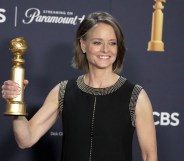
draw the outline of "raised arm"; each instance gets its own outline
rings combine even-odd
[[[14,116],[13,119],[13,129],[15,136],[15,138],[20,148],[24,149],[30,147],[36,143],[40,138],[40,137],[44,135],[55,122],[57,118],[59,113],[58,106],[58,100],[59,84],[52,89],[45,100],[44,104],[43,105],[33,117],[28,121],[26,117],[22,116]],[[6,81],[2,87],[2,97],[7,100],[11,98],[16,96],[19,92],[18,93],[19,89],[17,85],[17,84],[11,81]]]
[[[157,161],[157,148],[156,137],[156,133],[153,116],[152,106],[150,101],[145,91],[146,90],[141,90],[141,92],[140,92],[136,106],[135,115],[136,113],[136,128],[138,139],[142,154],[143,161]]]

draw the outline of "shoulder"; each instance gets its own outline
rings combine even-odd
[[[60,91],[65,90],[69,83],[71,85],[72,84],[76,84],[77,80],[83,76],[80,76],[78,77],[67,80],[63,80],[58,84],[59,88]]]
[[[129,92],[130,90],[131,95],[131,99],[134,99],[132,98],[136,97],[136,102],[139,95],[143,88],[140,84],[137,84],[131,81],[126,78],[123,77],[124,81],[125,80],[124,86]]]
[[[59,93],[63,92],[64,89],[65,91],[66,86],[68,81],[67,80],[63,80],[65,81],[62,81],[54,86],[51,90],[48,95],[48,97],[53,97],[57,98]]]
[[[153,115],[152,107],[151,102],[146,91],[145,90],[142,86],[143,85],[136,84],[125,78],[126,80],[126,88],[128,88],[131,92],[131,96],[129,106],[130,113],[131,117],[132,125],[135,127],[139,126],[139,124],[142,124],[144,122],[148,122],[148,120],[152,119]]]
[[[132,98],[136,97],[136,110],[137,108],[137,107],[141,106],[141,107],[145,105],[150,103],[150,101],[146,91],[145,90],[143,86],[137,83],[135,83],[125,78],[126,80],[127,85],[132,88],[132,93],[131,97],[133,97],[130,99],[134,99]]]
[[[130,93],[130,97],[129,108],[131,117],[132,125],[133,126],[135,127],[136,125],[136,116],[137,118],[136,114],[137,115],[136,113],[138,101],[140,98],[140,94],[141,96],[142,91],[144,91],[143,87],[141,85],[133,83],[128,80],[126,82],[127,85],[126,85],[129,89]]]
[[[138,120],[143,120],[143,121],[149,118],[149,117],[151,118],[153,114],[152,105],[147,93],[146,92],[143,88],[140,93],[137,101],[135,113]]]
[[[144,89],[142,89],[139,95],[137,102],[137,106],[139,107],[138,110],[139,110],[150,107],[151,105],[151,103],[147,93]]]
[[[133,89],[134,88],[142,88],[140,89],[144,88],[139,84],[132,81],[126,78],[127,77],[120,76],[121,78],[125,83],[128,87]]]

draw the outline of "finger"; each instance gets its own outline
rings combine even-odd
[[[2,98],[7,99],[5,100],[16,98],[19,94],[19,92],[15,92],[5,91],[3,89],[2,94]]]
[[[3,98],[8,99],[14,98],[18,96],[21,92],[21,90],[17,83],[14,82],[10,80],[7,81],[6,80],[2,86],[2,92],[1,90],[2,96]]]
[[[20,91],[20,87],[18,85],[14,84],[10,84],[4,83],[2,86],[2,90],[7,91]]]
[[[8,80],[4,82],[4,85],[17,86],[19,86],[19,84],[11,80]]]
[[[23,82],[24,86],[26,86],[30,83],[29,82],[28,80],[24,80]]]

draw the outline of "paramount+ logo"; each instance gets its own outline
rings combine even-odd
[[[0,23],[4,23],[6,21],[6,17],[5,14],[6,10],[2,8],[0,8]]]
[[[179,113],[177,112],[170,113],[168,112],[158,112],[154,111],[153,113],[155,122],[155,125],[166,126],[179,126],[180,122],[179,117]]]

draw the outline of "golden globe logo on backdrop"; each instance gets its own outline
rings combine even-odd
[[[76,25],[84,20],[85,16],[86,15],[78,16],[80,15],[76,15],[71,11],[62,11],[48,10],[44,10],[40,11],[40,9],[36,8],[30,8],[25,11],[25,18],[22,20],[23,24],[40,23],[60,24]]]

